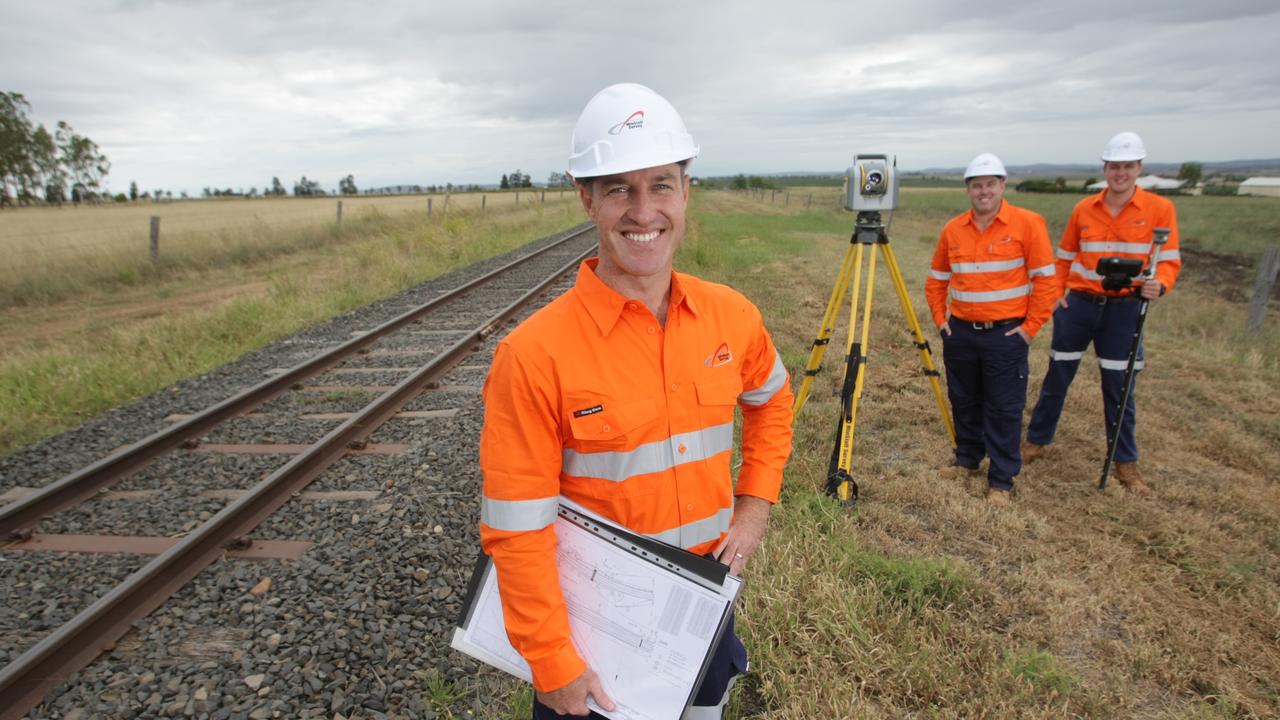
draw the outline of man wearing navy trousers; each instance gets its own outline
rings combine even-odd
[[[1021,469],[1020,446],[1022,414],[1026,404],[1028,347],[1037,331],[1048,320],[1056,298],[1053,253],[1044,219],[1040,215],[1005,202],[1006,170],[995,155],[983,152],[966,168],[965,181],[972,209],[948,222],[941,233],[924,290],[932,316],[942,335],[944,364],[957,441],[953,463],[939,473],[950,479],[978,473],[982,459],[989,456],[987,501],[996,507],[1009,505],[1014,479]]]
[[[1061,296],[1054,317],[1050,362],[1021,450],[1028,464],[1042,456],[1053,440],[1068,390],[1086,349],[1092,342],[1100,367],[1106,429],[1112,429],[1123,392],[1128,357],[1140,309],[1139,299],[1155,300],[1172,288],[1181,268],[1176,212],[1173,203],[1136,185],[1146,153],[1142,140],[1133,132],[1121,132],[1106,144],[1102,156],[1106,189],[1079,202],[1074,209],[1057,252],[1055,279]],[[1116,256],[1149,261],[1155,227],[1169,228],[1168,242],[1159,252],[1154,278],[1146,280],[1137,292],[1104,290],[1097,269],[1099,259]],[[1123,488],[1145,498],[1154,494],[1138,470],[1135,399],[1131,392],[1120,426],[1115,458],[1115,476]],[[1136,356],[1135,373],[1145,365],[1141,345]]]

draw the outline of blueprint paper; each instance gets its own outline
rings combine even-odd
[[[740,585],[739,578],[728,576],[720,592],[669,571],[561,518],[556,521],[558,565],[574,643],[580,655],[598,675],[605,690],[619,707],[609,713],[592,704],[592,710],[615,720],[677,720],[687,704]],[[527,681],[531,679],[528,666],[507,640],[494,568],[488,565],[468,624],[456,630],[452,647]]]

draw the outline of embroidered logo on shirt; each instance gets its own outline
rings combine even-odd
[[[597,405],[592,407],[583,409],[577,410],[572,413],[573,417],[586,417],[603,411],[603,405]]]
[[[722,342],[716,350],[704,361],[704,365],[712,368],[722,366],[729,363],[733,360],[733,355],[726,342]]]

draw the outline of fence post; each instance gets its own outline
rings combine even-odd
[[[432,198],[428,197],[428,207],[427,209],[429,218],[432,214]]]
[[[1268,303],[1274,283],[1280,270],[1280,246],[1273,245],[1266,249],[1259,264],[1259,269],[1255,284],[1254,292],[1248,315],[1247,327],[1248,333],[1255,333],[1260,329],[1262,322],[1265,317]]]
[[[784,202],[784,206],[789,206],[789,191],[785,191]]]
[[[483,214],[486,208],[487,196],[486,194],[482,194],[482,199],[481,214]]]
[[[150,216],[150,258],[153,263],[158,262],[159,256],[159,246],[160,216]]]
[[[809,193],[806,200],[806,204],[805,206],[807,210],[810,207],[812,199],[812,193]]]
[[[515,202],[516,206],[519,206],[520,202],[520,191],[517,190],[515,193]]]
[[[449,203],[450,194],[446,193],[444,200],[444,204],[442,210],[443,213],[447,214]]]
[[[338,200],[337,203],[336,216],[336,220],[337,224],[340,224],[342,219],[342,208],[343,204],[341,200]]]
[[[545,204],[545,199],[546,191],[542,189],[541,193],[540,202],[541,204]]]

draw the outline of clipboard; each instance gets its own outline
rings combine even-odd
[[[725,565],[663,542],[635,534],[562,500],[555,525],[558,540],[557,562],[574,644],[617,704],[617,710],[609,713],[588,701],[592,710],[614,720],[677,720],[693,699],[726,627],[742,583]],[[493,562],[481,553],[471,578],[451,645],[456,650],[523,680],[532,681],[529,667],[507,640]]]

